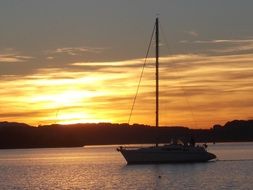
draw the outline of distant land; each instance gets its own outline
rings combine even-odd
[[[159,136],[159,142],[164,143],[170,142],[172,138],[188,139],[192,135],[197,142],[220,142],[253,141],[253,120],[234,120],[227,123],[223,126],[216,124],[210,129],[190,129],[186,127],[160,127],[157,129],[151,126],[138,124],[129,125],[127,124],[97,123],[76,124],[62,125],[58,124],[46,125],[36,127],[28,125],[24,123],[8,122],[0,122],[0,149],[26,148],[39,148],[62,147],[80,147],[86,145],[97,145],[120,144],[125,144],[154,143],[156,140],[156,136]]]

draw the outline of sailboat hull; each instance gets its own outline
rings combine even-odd
[[[152,164],[173,163],[185,163],[202,162],[206,162],[210,160],[214,159],[217,157],[215,155],[206,151],[196,151],[196,149],[190,150],[192,149],[182,150],[168,150],[154,147],[152,148],[128,149],[121,149],[117,150],[120,151],[124,157],[127,162],[127,164]]]

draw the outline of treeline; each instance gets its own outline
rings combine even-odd
[[[58,125],[59,124],[46,125],[35,127],[23,123],[7,122],[0,122],[0,148],[31,148],[54,147],[75,147],[87,145],[119,144],[130,144],[149,143],[153,143],[157,140],[162,143],[166,143],[170,142],[172,138],[178,138],[186,141],[189,137],[193,136],[197,142],[213,142],[236,141],[253,141],[253,120],[243,121],[236,120],[227,123],[223,126],[219,125],[215,125],[210,129],[191,129],[184,127],[160,127],[157,129],[151,126],[135,124],[134,125],[105,123],[91,124],[90,123],[84,124]]]

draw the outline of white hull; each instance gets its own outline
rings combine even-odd
[[[177,149],[168,149],[161,147],[150,147],[148,148],[129,149],[125,148],[119,148],[118,151],[120,151],[124,157],[128,164],[142,164],[163,163],[177,163],[198,162],[206,162],[210,160],[214,159],[217,157],[213,154],[208,152],[202,148],[200,146],[199,148],[195,147],[182,149],[175,150]]]

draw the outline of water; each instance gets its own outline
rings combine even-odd
[[[127,166],[124,159],[119,153],[115,151],[116,146],[99,146],[80,148],[31,149],[0,150],[0,190],[11,189],[92,189],[163,189],[185,189],[189,190],[204,189],[208,190],[225,189],[253,189],[253,143],[219,143],[214,145],[209,145],[209,151],[217,155],[219,160],[215,162],[190,164],[175,164],[153,165],[135,165]]]

